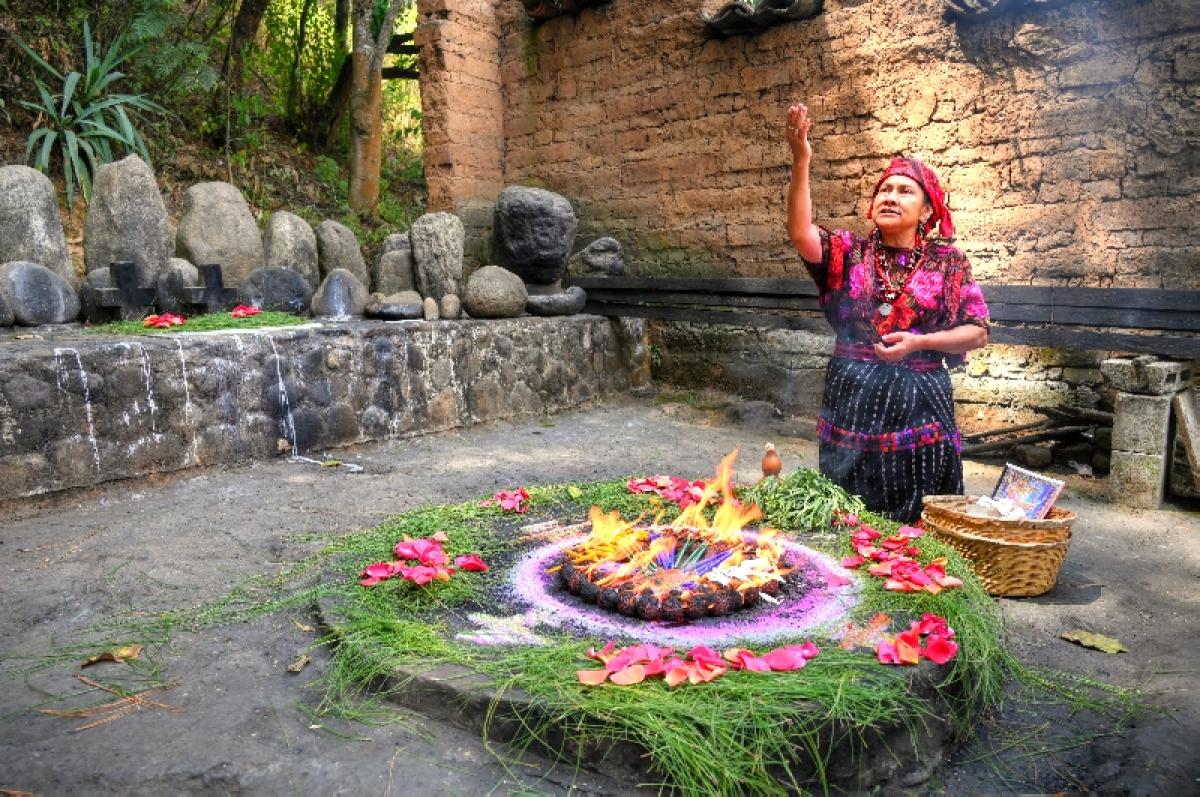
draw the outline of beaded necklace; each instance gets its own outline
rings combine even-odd
[[[899,251],[894,258],[894,264],[905,274],[902,283],[898,286],[893,282],[891,272],[878,229],[873,232],[874,268],[876,279],[876,297],[880,302],[878,312],[881,317],[886,318],[892,314],[895,304],[907,289],[908,285],[916,271],[923,254],[923,247],[919,236],[914,248],[909,251]]]

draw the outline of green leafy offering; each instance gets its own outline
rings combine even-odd
[[[835,516],[844,513],[857,514],[863,512],[865,507],[861,499],[850,494],[813,469],[802,469],[783,477],[768,477],[746,491],[741,498],[755,503],[762,509],[769,524],[780,529],[801,530],[827,530]]]
[[[1116,654],[1122,652],[1129,652],[1127,648],[1117,639],[1080,630],[1073,630],[1060,633],[1061,638],[1074,642],[1082,646],[1098,650],[1110,654]]]

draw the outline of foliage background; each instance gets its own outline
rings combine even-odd
[[[292,65],[298,39],[298,25],[306,0],[270,0],[256,38],[246,50],[240,93],[225,103],[221,72],[239,0],[0,0],[0,164],[24,163],[25,142],[40,120],[17,104],[18,99],[36,99],[35,66],[13,41],[17,35],[56,69],[76,68],[83,62],[83,22],[87,21],[102,48],[123,33],[144,45],[124,66],[118,90],[143,94],[167,108],[170,114],[139,119],[169,212],[177,220],[185,190],[197,181],[224,180],[237,185],[263,221],[272,210],[287,209],[315,224],[326,218],[338,219],[356,231],[369,259],[385,235],[408,227],[425,205],[419,88],[415,80],[384,81],[384,149],[380,221],[361,220],[346,204],[348,135],[344,117],[329,136],[315,135],[310,125],[327,102],[349,48],[349,28],[341,38],[335,32],[336,0],[313,0],[296,73],[296,92],[291,91]],[[82,226],[86,208],[78,201],[73,209],[61,208],[77,268],[82,266]],[[396,32],[412,31],[417,17],[414,4],[400,14]],[[389,65],[414,66],[414,56],[389,56]],[[56,163],[49,172],[64,197],[61,170]]]

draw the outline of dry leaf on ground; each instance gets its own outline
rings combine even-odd
[[[82,667],[87,667],[100,662],[108,661],[120,663],[139,658],[144,646],[137,644],[132,644],[125,646],[108,650],[93,656],[89,658],[80,665]]]
[[[1079,630],[1071,630],[1060,634],[1061,638],[1074,642],[1082,646],[1102,651],[1106,653],[1113,654],[1129,651],[1119,640],[1111,637]]]

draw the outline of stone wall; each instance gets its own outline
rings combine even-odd
[[[627,349],[640,341],[640,330],[593,316],[493,321],[359,323],[233,333],[189,334],[121,340],[106,336],[63,334],[61,340],[9,340],[0,347],[0,500],[203,465],[235,463],[293,453],[305,454],[360,442],[433,432],[489,420],[560,410],[628,386]]]
[[[658,377],[691,387],[718,386],[754,399],[768,400],[787,413],[814,419],[820,409],[828,360],[833,351],[833,336],[800,331],[762,330],[683,323],[657,324],[652,327],[651,342]],[[991,346],[968,355],[967,365],[952,372],[959,426],[967,434],[1037,420],[1043,416],[1029,410],[1030,405],[1071,405],[1112,410],[1113,391],[1099,369],[1104,353],[1014,346]]]
[[[700,21],[701,1],[622,0],[534,25],[516,0],[420,0],[426,122],[431,149],[426,161],[432,203],[447,210],[494,198],[501,182],[542,185],[572,198],[580,215],[582,244],[590,233],[610,233],[623,242],[631,274],[794,276],[800,264],[784,238],[783,218],[789,156],[781,131],[784,108],[797,99],[807,100],[815,116],[814,200],[821,223],[864,230],[866,194],[887,158],[901,150],[926,158],[943,175],[961,242],[982,281],[1194,288],[1200,245],[1193,236],[1200,179],[1200,19],[1191,0],[1084,0],[1055,4],[1037,3],[971,24],[946,19],[940,2],[828,0],[825,12],[812,20],[783,24],[754,36],[713,39]],[[502,117],[502,142],[496,159],[497,111]]]

